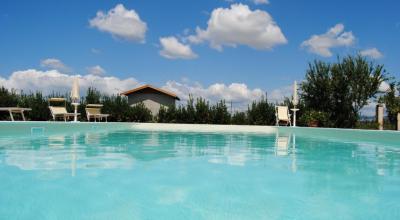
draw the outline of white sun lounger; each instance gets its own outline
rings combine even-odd
[[[92,117],[96,123],[97,120],[101,121],[104,118],[107,123],[107,119],[109,115],[110,114],[102,114],[101,111],[101,107],[104,105],[98,104],[89,104],[85,107],[87,119],[89,122]]]
[[[75,115],[75,113],[68,113],[65,106],[66,104],[66,99],[64,98],[50,98],[49,100],[49,107],[52,117],[54,121],[58,118],[63,118],[65,122],[66,121],[70,119],[68,118],[74,117]],[[54,106],[50,105],[51,102],[64,102],[64,106]],[[80,115],[80,113],[77,113],[76,115]]]
[[[24,115],[24,111],[31,111],[31,108],[27,108],[11,107],[0,107],[0,111],[8,111],[10,115],[11,121],[14,121],[13,113],[17,113],[21,114],[23,121],[25,121],[26,120]]]
[[[288,106],[275,106],[275,107],[276,125],[279,126],[279,123],[282,122],[286,123],[286,126],[289,125],[291,126],[291,122],[290,115],[289,111]]]

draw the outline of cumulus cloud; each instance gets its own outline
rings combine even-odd
[[[66,93],[70,92],[73,80],[74,77],[78,77],[79,81],[81,94],[85,93],[89,87],[95,87],[100,91],[107,94],[116,94],[133,88],[139,86],[140,83],[134,78],[121,79],[116,77],[104,77],[90,74],[86,75],[72,75],[64,74],[56,70],[41,71],[33,69],[26,70],[13,72],[8,78],[0,78],[0,85],[10,89],[22,90],[28,92],[41,91],[46,95],[54,92]]]
[[[363,116],[370,117],[375,116],[376,112],[375,113],[377,102],[373,100],[370,100],[369,103],[360,110],[360,114]]]
[[[285,97],[287,97],[291,98],[293,94],[293,85],[288,85],[286,86],[282,86],[284,87],[277,88],[273,90],[269,93],[268,94],[268,100],[274,102],[279,102],[277,103],[283,102]]]
[[[104,75],[106,72],[101,66],[97,65],[96,66],[88,67],[87,70],[89,74],[96,75]]]
[[[179,96],[184,104],[188,99],[190,94],[195,97],[202,97],[214,103],[220,100],[225,100],[228,104],[232,102],[234,110],[238,110],[241,111],[246,110],[248,106],[252,101],[260,99],[267,94],[261,88],[249,88],[246,84],[242,83],[233,83],[228,85],[223,83],[215,83],[208,86],[204,86],[196,82],[192,83],[188,80],[183,81],[185,82],[168,81],[162,88],[173,92]],[[291,97],[293,90],[292,85],[288,85],[280,88],[275,89],[270,92],[268,92],[267,97],[270,102],[277,102],[279,103],[283,101],[285,97]]]
[[[190,45],[187,45],[180,43],[176,37],[163,37],[165,38],[160,38],[160,43],[163,49],[159,52],[161,56],[162,56],[168,59],[192,59],[197,58],[197,54],[194,53],[191,48]]]
[[[319,35],[314,35],[309,39],[303,42],[301,45],[302,48],[306,48],[309,52],[317,54],[321,56],[328,57],[332,56],[332,52],[331,49],[337,47],[347,47],[351,46],[354,42],[355,38],[351,31],[347,32],[344,32],[344,24],[338,24],[333,27],[329,29],[326,33]]]
[[[383,55],[377,48],[369,48],[371,49],[366,49],[361,51],[360,53],[363,57],[364,56],[370,57],[374,59],[378,59],[384,56]]]
[[[15,71],[8,77],[0,77],[0,85],[10,89],[15,89],[18,91],[30,92],[41,91],[45,96],[54,92],[66,94],[70,92],[73,80],[77,76],[79,79],[80,89],[81,95],[84,95],[89,87],[93,87],[106,94],[118,94],[144,84],[131,77],[123,79],[116,77],[108,77],[90,74],[84,75],[71,75],[62,73],[57,70],[52,70],[42,71],[34,69],[27,69],[29,70]],[[168,81],[161,87],[177,94],[184,103],[188,99],[190,94],[196,97],[204,97],[212,103],[222,100],[233,103],[233,110],[246,110],[248,105],[253,101],[265,96],[265,92],[259,88],[249,88],[245,83],[233,83],[229,84],[219,83],[215,83],[208,86],[204,86],[196,82],[193,83],[188,79],[181,82],[173,81]],[[284,97],[291,97],[291,86],[287,86],[282,88],[273,90],[268,96],[269,101],[276,102],[282,101]]]
[[[387,92],[390,88],[389,82],[388,84],[386,81],[383,81],[380,85],[378,90],[380,91],[378,92]]]
[[[234,4],[227,8],[218,8],[213,10],[209,19],[207,28],[205,30],[198,27],[196,29],[196,34],[188,37],[188,40],[192,43],[201,43],[206,41],[209,42],[211,47],[221,51],[224,46],[236,47],[238,45],[245,45],[257,49],[271,49],[275,46],[282,44],[286,44],[287,40],[281,31],[280,27],[275,22],[271,16],[266,11],[258,10],[252,11],[247,5],[239,4]]]
[[[106,13],[102,11],[98,11],[95,17],[89,21],[90,26],[96,28],[101,31],[109,33],[116,37],[119,37],[127,40],[141,42],[145,42],[145,36],[147,29],[147,24],[141,20],[139,16],[134,9],[130,10],[125,8],[123,4],[117,4],[115,7],[111,9]]]
[[[212,84],[207,87],[205,87],[199,83],[180,82],[172,81],[168,81],[162,88],[173,92],[179,96],[184,103],[189,97],[189,93],[195,97],[202,97],[212,102],[213,103],[223,99],[228,102],[232,102],[234,104],[234,108],[238,110],[245,110],[248,104],[254,100],[260,99],[264,94],[262,90],[258,88],[250,89],[246,84],[242,83],[234,83],[227,85],[223,83],[218,83]]]
[[[41,60],[40,65],[45,68],[54,69],[58,70],[62,72],[69,72],[70,70],[70,68],[64,64],[61,60],[54,58],[49,58]]]

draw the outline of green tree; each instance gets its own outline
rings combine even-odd
[[[380,101],[384,103],[385,103],[386,109],[388,116],[389,121],[392,125],[396,125],[397,123],[397,114],[400,113],[400,96],[396,96],[396,94],[400,93],[400,81],[397,85],[397,88],[395,82],[393,82],[389,84],[389,89],[381,99]]]
[[[86,104],[97,104],[101,103],[101,99],[102,95],[101,94],[97,89],[93,87],[89,87],[86,94],[85,100]]]
[[[19,97],[18,96],[14,90],[9,91],[9,90],[3,87],[0,87],[0,107],[10,107],[17,106]],[[0,119],[3,120],[9,118],[9,116],[8,112],[0,112]]]
[[[152,116],[151,111],[143,104],[145,103],[140,102],[128,108],[126,121],[137,122],[148,122],[152,121]]]
[[[248,124],[248,122],[247,117],[245,112],[235,112],[232,117],[231,122],[232,124],[239,125],[243,125]]]
[[[157,122],[162,123],[175,123],[179,120],[178,117],[178,111],[174,104],[170,106],[166,107],[167,106],[161,106],[159,110],[157,118]]]
[[[167,119],[167,108],[165,106],[161,106],[158,113],[157,118],[157,122],[162,123],[168,123],[169,121]]]
[[[250,105],[248,109],[247,114],[248,123],[252,125],[274,125],[275,123],[275,109],[274,104],[268,102],[268,100],[264,97],[263,97],[258,101],[253,101],[251,105]]]
[[[306,72],[305,82],[301,84],[301,90],[303,91],[302,95],[302,99],[304,103],[307,108],[319,111],[326,111],[330,112],[332,107],[332,93],[331,77],[332,79],[330,68],[331,70],[330,64],[320,61],[314,61],[314,63],[309,63],[309,66]]]
[[[196,99],[195,108],[195,123],[204,124],[209,123],[211,122],[210,107],[209,102],[204,99],[200,97]]]
[[[218,124],[229,124],[231,120],[231,116],[229,112],[228,113],[228,109],[224,100],[221,100],[218,102],[210,108],[210,114],[211,122],[209,123]]]
[[[385,71],[382,65],[376,65],[360,55],[355,56],[348,56],[340,60],[336,63],[330,64],[319,61],[309,64],[309,68],[306,72],[306,79],[301,86],[302,92],[301,96],[304,101],[307,110],[312,110],[327,113],[331,125],[335,127],[343,127],[350,128],[355,126],[358,120],[360,111],[368,102],[371,98],[375,98],[379,91],[380,84],[387,79]]]
[[[28,116],[30,120],[37,121],[45,121],[50,120],[50,110],[49,110],[47,98],[44,97],[41,92],[35,92],[37,93],[25,94],[21,94],[19,99],[18,102],[18,106],[29,108],[33,109],[27,113]]]
[[[110,96],[104,95],[102,99],[102,103],[103,105],[102,111],[105,113],[110,114],[109,119],[111,121],[118,121],[116,122],[128,121],[128,113],[130,106],[129,106],[127,98],[125,97],[120,96],[116,95],[112,95]]]

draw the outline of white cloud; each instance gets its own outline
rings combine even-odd
[[[384,56],[383,55],[377,48],[371,48],[369,49],[363,50],[359,53],[363,56],[366,56],[370,57],[374,59],[378,59]]]
[[[222,99],[228,102],[232,102],[235,109],[239,110],[243,110],[247,109],[247,105],[253,101],[261,98],[265,94],[262,90],[258,88],[250,89],[246,84],[242,83],[233,83],[228,85],[221,83],[216,83],[205,87],[198,83],[184,83],[173,81],[168,81],[162,88],[173,92],[179,96],[184,103],[189,97],[189,93],[195,97],[201,97],[205,98],[213,103]]]
[[[117,94],[130,89],[143,85],[133,77],[122,79],[115,77],[106,77],[92,74],[82,75],[71,75],[62,73],[57,70],[42,71],[34,69],[27,69],[29,70],[15,71],[8,77],[0,77],[0,85],[10,89],[22,90],[26,92],[42,91],[45,96],[54,92],[64,94],[69,94],[74,77],[79,77],[80,91],[83,96],[89,87],[93,87],[106,94]],[[228,105],[233,102],[233,110],[246,110],[248,105],[253,101],[265,96],[265,92],[259,88],[249,88],[245,83],[235,83],[229,84],[219,83],[215,83],[208,86],[204,86],[196,82],[192,83],[187,79],[182,82],[172,81],[168,81],[161,87],[175,93],[181,98],[184,104],[191,93],[194,97],[204,97],[212,103],[224,99]],[[274,90],[268,94],[268,100],[274,102],[281,102],[285,96],[290,98],[291,94],[291,86],[286,86],[282,88]]]
[[[116,77],[104,77],[90,74],[81,76],[82,75],[72,75],[64,74],[56,70],[41,71],[33,69],[26,70],[13,72],[8,78],[0,78],[0,85],[10,89],[22,90],[26,92],[42,91],[45,95],[53,93],[53,91],[59,93],[66,93],[70,92],[73,80],[74,77],[79,76],[80,91],[82,95],[86,92],[88,87],[94,87],[103,93],[112,94],[116,94],[139,86],[139,82],[133,78],[120,79]]]
[[[390,88],[389,82],[388,84],[386,81],[383,81],[380,85],[378,91],[383,92],[387,92]]]
[[[96,75],[104,75],[106,72],[101,66],[97,65],[96,66],[88,67],[87,70],[89,74]]]
[[[269,1],[267,0],[253,0],[253,3],[257,5],[264,4],[269,4]]]
[[[161,56],[162,56],[169,59],[192,59],[197,58],[197,54],[194,53],[189,45],[185,45],[179,42],[177,38],[175,37],[163,37],[165,38],[160,38],[160,42],[163,49],[159,52]]]
[[[260,10],[256,10],[252,11],[247,5],[239,4],[234,4],[227,8],[218,8],[213,10],[206,29],[204,30],[198,27],[196,29],[196,34],[188,37],[188,40],[192,43],[200,43],[205,41],[209,42],[211,47],[221,51],[224,46],[236,47],[238,45],[245,45],[257,49],[271,49],[275,46],[288,43],[280,28],[273,19],[267,12]]]
[[[377,103],[378,104],[377,100],[382,96],[385,94],[378,94],[377,98],[373,98],[369,100],[368,104],[361,109],[360,112],[361,115],[364,116],[370,117],[375,116],[376,112],[375,113],[376,107]],[[388,82],[384,81],[380,84],[378,91],[381,92],[385,93],[386,92],[390,89],[390,86]]]
[[[309,52],[317,54],[326,57],[332,56],[331,49],[337,47],[346,47],[350,46],[355,42],[355,38],[351,31],[347,32],[344,32],[344,24],[338,24],[333,27],[329,29],[326,33],[319,35],[314,35],[309,39],[305,41],[301,44],[301,47],[306,48]]]
[[[363,116],[370,117],[375,116],[376,112],[375,113],[377,102],[373,100],[370,100],[369,103],[360,110],[360,114]]]
[[[293,85],[289,85],[287,86],[283,86],[283,87],[272,90],[272,92],[268,93],[268,100],[274,102],[279,102],[277,103],[283,102],[285,97],[291,98],[293,94]]]
[[[58,70],[62,72],[69,72],[70,70],[70,68],[64,64],[61,60],[54,58],[46,58],[48,59],[41,60],[40,65],[45,68],[54,69]]]
[[[139,16],[134,9],[130,10],[125,8],[122,4],[117,4],[114,8],[110,9],[106,14],[102,11],[98,11],[95,17],[89,21],[90,26],[98,29],[102,31],[110,33],[114,36],[133,41],[141,42],[145,42],[145,36],[147,29],[147,24],[141,20]]]

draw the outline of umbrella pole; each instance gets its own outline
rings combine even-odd
[[[79,104],[80,103],[72,103],[72,104],[74,107],[74,122],[78,122],[77,117],[78,115],[77,108]]]

